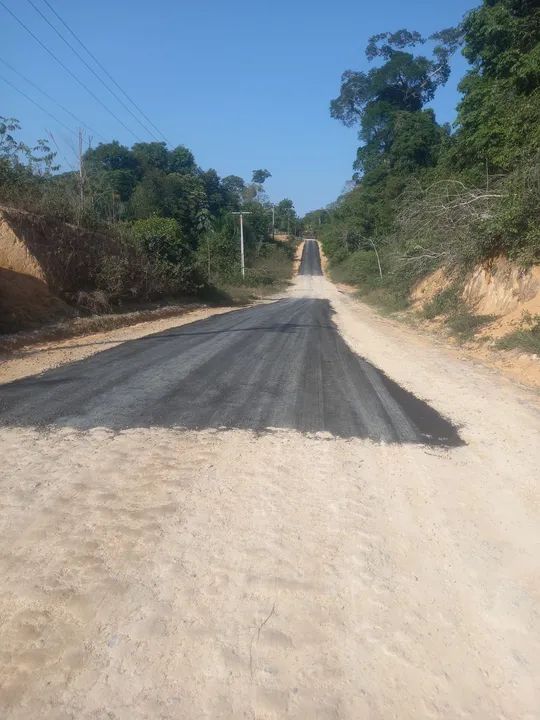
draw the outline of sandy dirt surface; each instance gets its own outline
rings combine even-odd
[[[11,719],[253,718],[344,719],[488,718],[533,720],[540,706],[540,585],[539,580],[540,508],[538,484],[540,415],[536,396],[385,319],[352,300],[322,277],[300,276],[286,297],[330,299],[336,324],[352,349],[459,425],[466,446],[449,449],[381,443],[285,430],[184,430],[162,427],[126,429],[5,427],[0,430],[1,479],[0,556],[0,707],[2,716]]]

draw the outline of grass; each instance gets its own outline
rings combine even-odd
[[[522,327],[500,339],[496,344],[497,348],[506,350],[510,350],[514,349],[533,354],[540,354],[540,315],[526,315],[523,319]]]
[[[292,276],[294,251],[292,244],[277,243],[267,243],[262,246],[258,255],[249,262],[245,272],[245,279],[238,273],[220,278],[216,278],[213,284],[215,293],[220,293],[232,304],[244,305],[263,297],[277,293],[285,288]]]
[[[330,273],[333,280],[356,286],[358,290],[357,295],[362,301],[377,308],[384,314],[391,314],[405,310],[408,306],[408,297],[409,287],[407,283],[398,282],[389,276],[380,277],[375,254],[368,251],[357,251],[340,262],[331,264]]]

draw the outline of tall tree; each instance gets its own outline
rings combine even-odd
[[[540,149],[540,5],[532,0],[484,0],[481,6],[467,15],[463,23],[464,43],[464,54],[472,66],[459,86],[463,96],[458,108],[456,147],[449,161],[461,167],[483,166],[487,163],[493,172],[513,169],[523,156]]]
[[[430,37],[438,42],[434,49],[431,58],[404,50],[427,42],[419,33],[402,29],[394,33],[382,33],[371,38],[366,50],[368,60],[380,59],[383,63],[367,72],[348,70],[343,74],[340,95],[330,103],[331,115],[348,126],[359,125],[359,137],[363,144],[358,153],[355,168],[363,173],[386,163],[387,154],[396,142],[408,147],[409,165],[413,162],[424,164],[432,161],[433,149],[422,152],[421,148],[426,139],[436,144],[440,138],[433,113],[429,111],[422,117],[413,118],[408,114],[420,112],[425,104],[433,99],[436,89],[447,81],[450,72],[449,57],[456,48],[460,33],[449,29]],[[410,140],[411,133],[419,135]]]

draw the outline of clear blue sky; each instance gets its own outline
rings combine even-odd
[[[249,0],[91,0],[48,0],[165,135],[171,145],[186,144],[204,169],[214,167],[220,175],[237,174],[249,180],[253,169],[266,166],[274,175],[266,186],[272,200],[291,197],[300,213],[326,205],[337,197],[350,175],[357,144],[356,133],[329,117],[329,101],[338,94],[340,77],[343,70],[369,68],[363,51],[370,35],[405,27],[427,33],[455,24],[467,10],[478,5],[480,0],[453,0],[444,4],[429,0],[276,0],[267,4]],[[136,140],[75,83],[0,6],[0,56],[104,135],[130,145]],[[27,0],[2,0],[129,126],[140,131],[142,139],[151,139],[93,77],[31,7]],[[16,116],[22,123],[24,140],[31,141],[51,129],[67,161],[74,162],[74,137],[0,80],[0,115]],[[456,84],[467,67],[462,57],[456,57],[451,81],[440,91],[433,105],[440,121],[454,121],[457,98]],[[0,63],[0,72],[73,128],[75,122]],[[32,0],[44,13],[51,14],[41,0]]]

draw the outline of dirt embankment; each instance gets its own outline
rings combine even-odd
[[[540,265],[527,269],[522,268],[503,257],[498,257],[476,266],[465,280],[461,294],[461,298],[470,310],[476,314],[493,316],[493,320],[482,328],[481,335],[499,338],[520,326],[524,314],[536,315],[540,314]],[[456,278],[446,272],[444,268],[439,268],[425,278],[414,288],[411,297],[414,309],[421,310],[440,293],[455,282]]]
[[[518,344],[511,350],[502,350],[498,341],[521,330],[528,330],[537,323],[540,316],[540,265],[525,269],[501,256],[476,266],[467,277],[457,277],[440,267],[416,285],[411,295],[411,303],[417,322],[418,316],[422,317],[421,326],[428,330],[445,330],[454,312],[470,313],[471,317],[480,317],[482,321],[469,336],[463,351],[491,366],[497,367],[515,379],[529,386],[540,387],[540,355]],[[441,306],[440,311],[426,313],[446,290],[451,292],[453,287],[458,289],[451,301]]]
[[[66,300],[80,292],[90,288],[103,254],[114,250],[116,242],[103,234],[93,232],[64,223],[51,221],[25,211],[0,207],[0,332],[11,332],[21,329],[33,327],[42,323],[69,317],[75,314]]]

